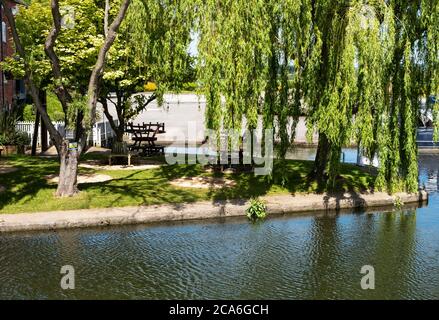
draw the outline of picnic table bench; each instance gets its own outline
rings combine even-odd
[[[137,124],[129,123],[126,125],[125,132],[132,135],[131,139],[134,143],[128,147],[132,151],[141,151],[141,155],[149,156],[157,154],[164,154],[164,146],[156,145],[157,137],[158,134],[162,134],[166,132],[164,123],[154,123],[150,122],[148,123]]]

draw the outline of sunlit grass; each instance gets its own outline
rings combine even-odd
[[[113,180],[101,183],[85,184],[80,184],[80,194],[71,198],[55,198],[54,193],[57,186],[47,182],[44,176],[58,173],[59,165],[57,159],[46,159],[16,156],[7,158],[0,158],[0,164],[14,165],[18,171],[0,175],[0,185],[6,186],[6,191],[0,194],[0,213],[13,213],[115,207],[161,204],[175,204],[192,202],[204,200],[241,199],[273,194],[289,194],[323,192],[324,188],[319,187],[316,183],[306,178],[312,167],[312,162],[306,161],[288,161],[282,165],[276,161],[272,177],[256,176],[251,173],[227,174],[228,179],[236,180],[236,186],[222,189],[206,189],[182,188],[171,185],[169,181],[177,178],[204,175],[209,176],[214,175],[222,177],[223,173],[213,173],[207,172],[199,165],[164,166],[158,169],[142,170],[99,171],[99,173],[111,176]],[[352,165],[342,165],[341,176],[337,179],[334,191],[349,191],[360,192],[371,189],[373,176]],[[80,168],[80,173],[89,173],[95,170]],[[286,178],[283,182],[281,176]]]

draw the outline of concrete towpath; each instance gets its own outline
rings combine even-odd
[[[5,232],[39,230],[50,230],[72,228],[104,226],[130,224],[140,224],[156,222],[192,220],[245,216],[249,201],[243,200],[228,201],[202,202],[149,206],[114,208],[105,208],[65,211],[11,214],[0,214],[0,233]],[[280,214],[341,209],[393,206],[397,203],[414,204],[428,201],[428,194],[424,190],[416,194],[399,193],[391,196],[385,193],[354,194],[350,193],[333,195],[324,194],[292,195],[285,195],[267,196],[261,198],[266,202],[268,214]]]

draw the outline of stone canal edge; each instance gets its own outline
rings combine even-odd
[[[18,231],[48,230],[134,224],[145,224],[149,223],[207,219],[245,216],[249,201],[243,200],[228,200],[226,201],[209,201],[189,203],[115,208],[101,208],[66,211],[8,214],[0,214],[0,233]],[[399,193],[392,195],[385,193],[375,193],[359,194],[355,193],[335,194],[276,195],[260,197],[265,201],[268,214],[276,215],[308,212],[315,211],[319,212],[323,211],[344,209],[361,208],[366,210],[379,207],[392,207],[397,203],[407,205],[418,205],[428,201],[428,193],[424,191],[415,194]]]

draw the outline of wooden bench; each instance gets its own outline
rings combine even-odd
[[[118,142],[120,143],[114,143],[111,154],[109,156],[109,164],[111,167],[112,163],[112,159],[119,158],[127,158],[127,165],[130,166],[132,165],[131,162],[132,157],[137,157],[138,155],[130,150],[126,142],[121,142],[123,143]]]

